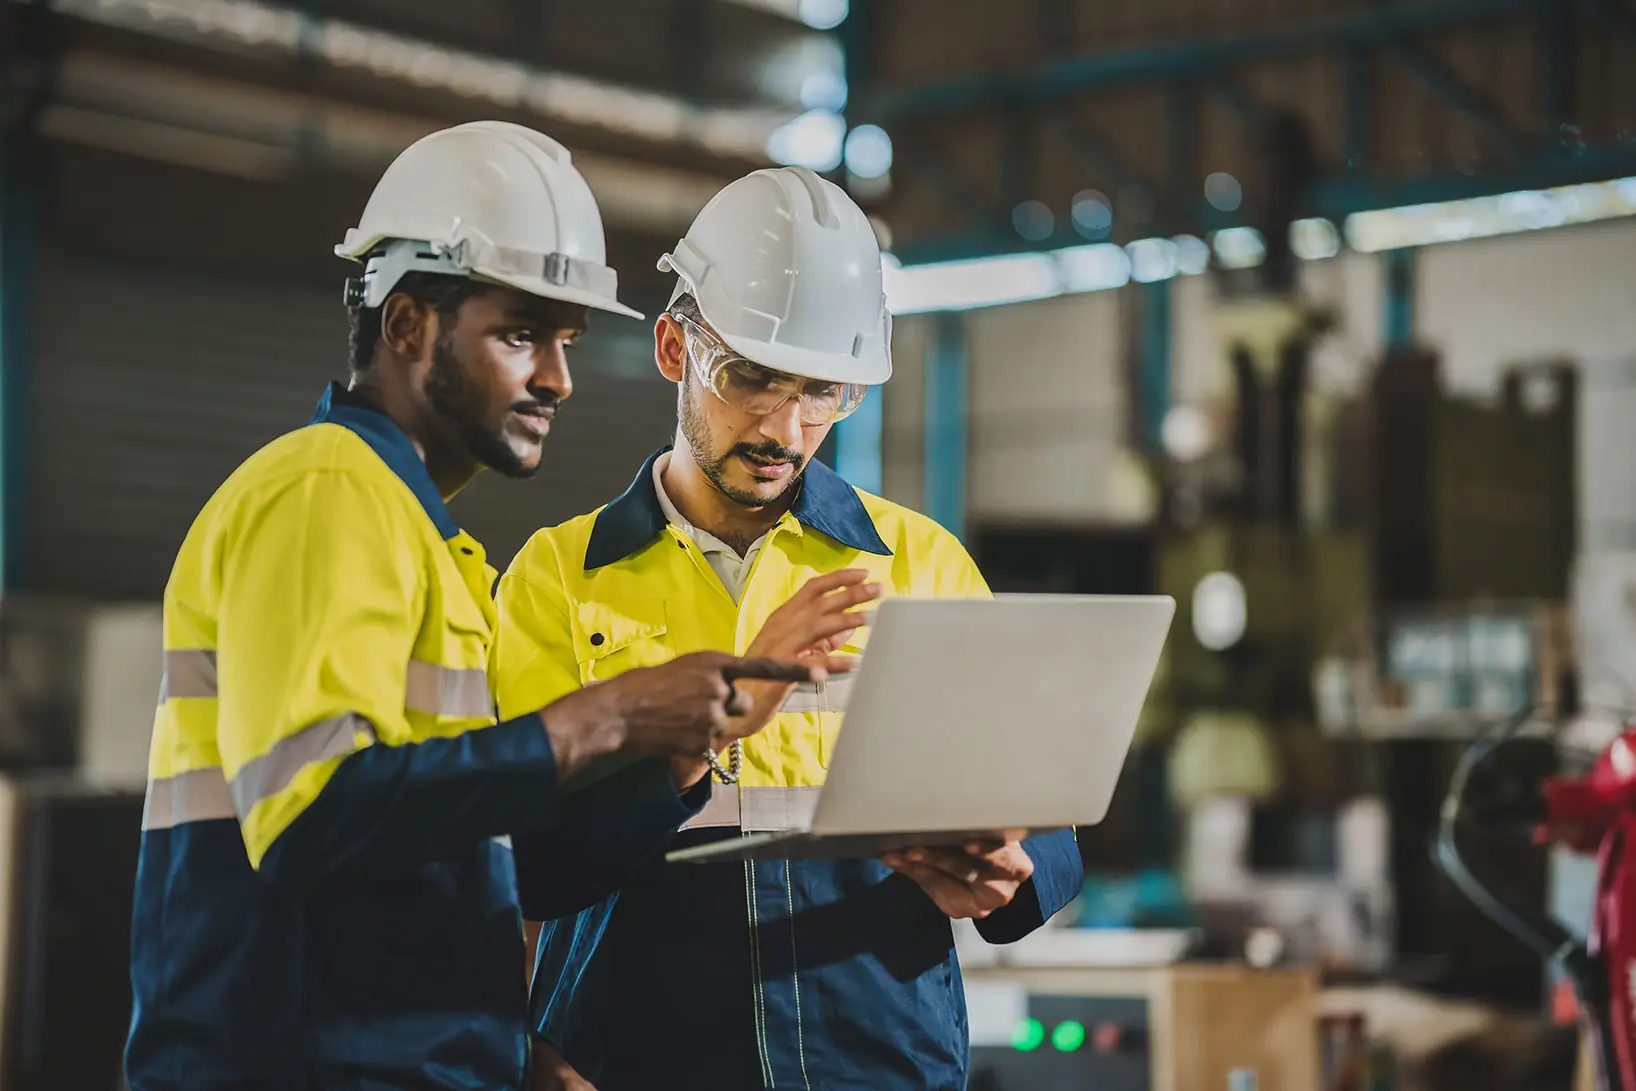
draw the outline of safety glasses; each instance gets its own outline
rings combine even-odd
[[[801,420],[804,425],[824,425],[844,419],[859,407],[868,389],[866,385],[809,379],[766,368],[735,353],[716,336],[685,316],[673,315],[683,328],[689,360],[705,387],[732,408],[760,417],[776,412],[794,398],[799,399]]]

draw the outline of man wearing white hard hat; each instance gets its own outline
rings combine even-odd
[[[133,1017],[125,1069],[132,1090],[502,1088],[525,1085],[528,1054],[515,878],[507,836],[540,831],[665,829],[697,812],[709,790],[676,793],[664,756],[693,754],[758,726],[733,680],[822,678],[808,666],[714,655],[683,658],[497,721],[488,683],[494,573],[478,543],[457,527],[444,502],[483,466],[518,478],[534,472],[553,413],[572,390],[565,348],[586,329],[589,308],[635,315],[616,300],[596,204],[562,146],[522,126],[480,122],[435,133],[410,146],[389,168],[338,254],[365,263],[362,279],[348,283],[352,382],[325,390],[311,422],[261,448],[230,476],[197,517],[180,550],[164,598],[165,675],[154,728],[132,932]],[[595,792],[565,798],[560,784],[594,760],[617,753],[639,758]]]
[[[839,664],[863,649],[869,603],[885,595],[987,596],[986,584],[957,540],[925,516],[855,489],[812,456],[833,426],[891,375],[890,334],[877,241],[865,216],[840,188],[801,168],[762,169],[725,187],[660,265],[679,277],[670,305],[654,326],[658,369],[678,387],[679,425],[674,444],[650,457],[626,492],[598,511],[534,535],[500,583],[494,681],[501,715],[703,649]],[[1072,833],[966,850],[921,850],[886,861],[767,861],[737,865],[665,865],[664,849],[776,826],[777,816],[802,814],[824,777],[846,704],[844,679],[797,688],[752,682],[756,715],[773,717],[765,731],[712,754],[670,761],[680,789],[717,780],[711,801],[676,832],[607,852],[586,839],[516,840],[522,912],[542,926],[532,996],[541,1086],[584,1090],[795,1088],[964,1089],[968,1057],[965,1008],[949,918],[973,918],[991,941],[1012,941],[1039,926],[1078,892],[1082,869]]]

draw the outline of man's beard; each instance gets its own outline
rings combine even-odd
[[[712,444],[707,423],[697,401],[704,393],[684,378],[680,410],[681,430],[691,449],[695,463],[717,490],[736,503],[748,508],[764,508],[780,503],[799,487],[806,460],[801,453],[771,442],[759,445],[737,444],[716,457],[709,454]],[[727,460],[739,454],[749,454],[770,460],[781,459],[793,463],[796,469],[783,489],[769,497],[733,487],[726,481],[725,470]]]
[[[540,465],[526,466],[509,444],[502,430],[491,426],[484,419],[486,406],[470,382],[448,339],[441,335],[434,346],[432,363],[425,385],[425,392],[432,409],[452,427],[459,442],[475,461],[509,478],[524,479],[533,477]]]

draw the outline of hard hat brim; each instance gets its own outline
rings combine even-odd
[[[476,278],[510,287],[538,297],[587,306],[593,309],[641,320],[645,319],[645,315],[617,301],[593,292],[567,285],[560,285],[541,277],[533,277],[509,275],[497,275],[478,268],[472,271]]]
[[[862,359],[749,338],[741,335],[730,335],[713,326],[713,332],[735,352],[757,364],[784,373],[814,380],[875,386],[884,384],[893,373],[889,353],[876,353]]]

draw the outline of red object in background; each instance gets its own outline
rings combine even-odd
[[[1581,997],[1595,1032],[1612,1043],[1619,1071],[1610,1075],[1610,1091],[1636,1091],[1636,730],[1628,730],[1601,755],[1589,775],[1573,780],[1553,780],[1546,783],[1547,824],[1536,833],[1540,843],[1558,842],[1580,853],[1597,855],[1598,883],[1587,949],[1606,976],[1607,998],[1605,1006]]]

